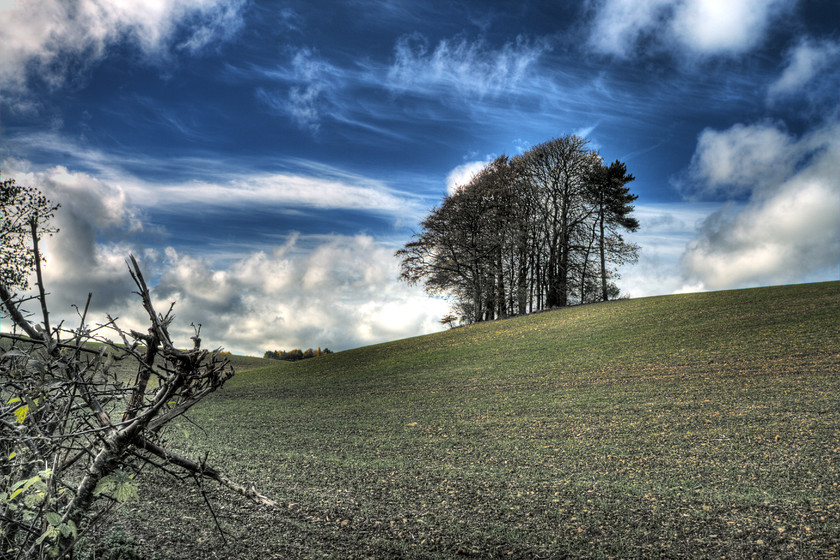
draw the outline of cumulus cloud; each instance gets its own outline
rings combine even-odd
[[[467,162],[454,168],[447,176],[446,181],[447,194],[452,195],[461,187],[465,185],[489,163],[492,158],[488,157],[487,159]]]
[[[823,86],[821,78],[830,77],[830,88],[832,101],[836,101],[837,71],[826,71],[835,66],[840,56],[840,42],[828,40],[816,41],[809,38],[803,38],[796,46],[789,50],[786,56],[784,69],[780,76],[769,86],[767,93],[770,103],[799,94],[806,93],[814,88],[821,89]]]
[[[790,135],[770,122],[752,125],[737,124],[724,131],[718,131],[710,128],[704,129],[698,137],[697,146],[686,175],[681,178],[679,185],[684,194],[692,198],[712,199],[719,198],[728,199],[750,194],[753,190],[776,184],[790,176],[796,164],[806,152],[802,152],[805,147]]]
[[[724,183],[734,185],[735,192],[749,192],[749,199],[743,204],[728,204],[707,218],[700,228],[698,236],[688,244],[682,259],[686,281],[694,287],[714,289],[831,278],[836,277],[840,251],[840,202],[840,126],[832,122],[796,139],[779,130],[772,132],[767,124],[751,127],[739,125],[721,133],[704,132],[711,141],[699,142],[694,161],[698,163],[698,176],[705,179],[710,191],[717,192]],[[725,145],[735,153],[742,166],[727,166],[734,161],[727,155],[722,160],[713,153],[723,153],[718,144]],[[710,167],[720,160],[724,170],[729,170],[730,177]],[[757,147],[764,144],[769,145],[773,161]],[[770,164],[773,174],[763,168]],[[755,132],[757,139],[750,136],[749,131]]]
[[[438,91],[442,89],[453,91],[465,96],[478,96],[497,95],[504,92],[517,89],[541,56],[551,49],[546,41],[531,41],[521,36],[497,49],[493,49],[481,40],[471,42],[465,39],[455,40],[441,40],[432,50],[424,36],[416,33],[399,39],[394,50],[394,61],[388,70],[387,81],[390,88],[397,91]]]
[[[205,339],[223,341],[228,348],[260,356],[265,350],[319,347],[339,350],[440,330],[439,320],[446,310],[445,302],[428,299],[420,290],[395,282],[398,272],[398,263],[391,249],[365,235],[351,236],[328,236],[311,251],[297,251],[298,236],[293,236],[283,245],[258,251],[244,256],[226,268],[218,268],[206,261],[169,249],[166,254],[167,265],[154,291],[154,296],[162,304],[176,299],[178,316],[204,325]],[[181,328],[178,334],[186,339],[191,331]]]
[[[25,88],[29,78],[34,74],[54,86],[64,83],[73,72],[106,56],[109,46],[123,40],[130,40],[149,58],[166,57],[181,23],[189,23],[190,32],[174,47],[192,52],[202,49],[215,40],[229,38],[241,25],[240,11],[243,1],[227,2],[220,0],[140,0],[129,2],[113,0],[82,0],[71,2],[59,0],[31,0],[24,2],[2,2],[0,8],[3,24],[0,28],[0,43],[3,47],[0,57],[0,80],[6,89],[19,90]]]
[[[628,0],[605,0],[596,4],[592,30],[590,36],[589,42],[597,51],[621,57],[627,57],[645,37],[652,33],[652,30],[661,24],[673,2],[669,0],[652,0],[648,1]]]
[[[259,356],[266,350],[316,346],[339,350],[440,330],[439,320],[448,308],[445,302],[428,298],[421,289],[397,282],[399,265],[392,246],[366,235],[287,236],[284,243],[257,244],[235,256],[216,260],[209,254],[195,253],[191,247],[168,247],[158,250],[148,246],[150,232],[143,222],[144,210],[136,196],[147,206],[155,187],[127,177],[131,185],[58,166],[34,171],[26,161],[7,160],[2,163],[4,175],[16,177],[18,183],[40,188],[51,200],[62,205],[54,221],[61,231],[42,242],[47,261],[45,272],[52,322],[75,326],[79,320],[72,306],[83,306],[88,292],[94,293],[89,318],[90,324],[105,323],[105,312],[117,317],[122,328],[146,329],[146,321],[124,262],[130,253],[139,258],[159,311],[165,312],[174,300],[177,319],[171,331],[178,345],[187,345],[193,333],[190,323],[201,323],[205,344]],[[176,211],[188,208],[193,212],[196,197],[207,198],[205,189],[182,189],[166,201]],[[220,190],[221,203],[228,204],[236,189]],[[350,196],[362,196],[367,206],[376,194],[367,191]],[[274,186],[257,186],[257,193],[270,191]],[[249,201],[265,204],[256,193]],[[340,189],[323,195],[340,195]],[[317,190],[322,184],[310,184]]]
[[[739,54],[752,49],[762,41],[769,23],[781,10],[787,2],[783,0],[766,0],[757,2],[753,0],[729,0],[725,2],[714,0],[695,0],[676,4],[671,29],[673,34],[687,47],[695,52],[709,54]]]
[[[628,241],[641,246],[638,263],[621,266],[618,271],[621,278],[618,284],[622,292],[630,297],[643,297],[673,293],[685,288],[685,277],[680,263],[680,259],[686,247],[697,235],[698,230],[709,215],[719,209],[719,203],[698,202],[689,205],[682,203],[645,203],[636,205],[633,215],[640,221],[639,231],[625,234]]]
[[[715,55],[737,55],[748,51],[761,43],[771,22],[790,8],[791,3],[780,0],[730,0],[725,2],[714,0],[601,0],[594,4],[592,29],[588,42],[597,52],[622,57],[630,57],[642,49],[656,48],[675,49],[688,54],[704,56]]]
[[[44,239],[43,250],[46,259],[45,280],[51,291],[50,300],[57,312],[69,310],[71,304],[83,305],[88,292],[95,292],[98,306],[111,305],[124,298],[128,292],[125,259],[129,253],[142,250],[132,239],[143,231],[140,212],[130,205],[126,193],[118,186],[105,183],[86,173],[74,172],[60,166],[41,171],[28,171],[25,162],[5,161],[3,167],[19,184],[37,187],[53,202],[62,205],[53,221],[60,231],[57,235]]]

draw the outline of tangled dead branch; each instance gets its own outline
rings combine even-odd
[[[259,504],[272,507],[274,502],[253,488],[237,483],[222,471],[167,450],[163,439],[164,427],[225,383],[235,372],[220,352],[201,349],[200,326],[196,330],[191,350],[176,349],[169,334],[174,303],[164,315],[157,312],[152,302],[149,288],[133,255],[127,263],[150,324],[146,333],[122,329],[110,315],[106,324],[90,328],[87,323],[89,296],[77,328],[51,327],[40,267],[37,232],[32,227],[41,321],[38,325],[28,320],[21,308],[22,300],[0,282],[0,301],[16,327],[13,334],[0,334],[0,525],[0,546],[12,558],[64,557],[71,553],[78,538],[102,513],[136,493],[134,477],[146,464],[165,471],[179,470],[193,477],[211,479]],[[137,371],[127,374],[124,363],[134,363]],[[116,332],[116,342],[105,336]]]

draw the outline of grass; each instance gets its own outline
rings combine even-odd
[[[221,539],[198,491],[189,483],[161,494],[159,479],[147,479],[142,501],[122,510],[119,522],[131,525],[141,547],[175,558],[628,558],[651,557],[734,558],[833,558],[840,545],[840,282],[637,299],[584,306],[447,331],[292,363],[280,362],[241,373],[199,407],[173,433],[173,444],[194,457],[204,457],[281,502],[277,509],[262,509],[213,486],[206,489],[228,540]]]

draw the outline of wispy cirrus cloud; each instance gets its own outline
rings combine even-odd
[[[181,183],[150,183],[137,180],[125,183],[127,192],[143,206],[153,206],[157,204],[189,204],[203,206],[223,206],[274,205],[284,207],[306,207],[316,209],[338,209],[390,214],[395,216],[412,211],[414,197],[403,195],[376,181],[367,181],[356,183],[344,182],[322,177],[306,176],[284,173],[257,173],[214,182],[196,181]]]
[[[546,38],[529,39],[522,36],[497,48],[492,47],[482,39],[470,41],[465,38],[443,39],[432,48],[425,37],[419,33],[401,37],[395,43],[392,60],[358,59],[351,64],[335,62],[310,47],[294,47],[282,63],[272,67],[230,68],[230,75],[236,79],[244,77],[264,82],[254,89],[257,99],[272,112],[287,117],[300,128],[318,137],[328,125],[332,132],[348,126],[356,133],[362,132],[364,141],[379,145],[384,141],[415,141],[425,133],[418,124],[429,125],[444,118],[450,120],[454,117],[440,105],[490,99],[491,103],[474,104],[471,108],[492,118],[498,113],[503,120],[509,118],[508,109],[493,106],[496,100],[505,96],[534,96],[536,91],[554,87],[552,81],[539,75],[538,66],[543,55],[551,50],[551,41]],[[405,97],[422,99],[422,103],[408,104],[398,100]],[[411,123],[411,133],[404,133],[400,123]]]
[[[470,41],[464,38],[453,40],[442,40],[432,49],[424,35],[416,33],[399,39],[394,49],[394,60],[387,73],[387,83],[390,89],[399,92],[455,91],[464,96],[481,98],[517,91],[542,56],[551,50],[549,42],[543,39],[532,40],[519,35],[514,42],[509,42],[498,48],[493,48],[481,39]]]
[[[483,125],[500,129],[509,127],[512,119],[530,123],[534,114],[542,115],[538,132],[523,130],[522,134],[533,133],[536,141],[559,130],[580,130],[580,121],[569,118],[574,112],[583,111],[589,114],[587,121],[599,122],[606,117],[632,119],[639,114],[638,103],[627,94],[633,84],[608,81],[603,74],[593,77],[584,66],[577,64],[559,68],[547,60],[558,40],[552,36],[528,37],[521,35],[500,45],[493,45],[483,38],[451,37],[432,42],[424,35],[415,33],[397,38],[389,61],[371,58],[337,62],[309,47],[290,48],[283,61],[274,66],[228,67],[231,79],[255,81],[256,98],[273,113],[290,119],[298,128],[319,137],[328,126],[331,134],[351,126],[355,139],[378,145],[391,141],[438,142],[437,125],[443,121],[467,125],[479,115]],[[591,132],[597,124],[583,128],[584,132]],[[452,113],[455,106],[461,113]]]
[[[303,47],[295,51],[288,66],[283,66],[263,72],[265,76],[282,83],[285,88],[278,90],[259,87],[256,92],[259,100],[276,112],[287,115],[301,128],[317,134],[324,116],[339,113],[336,101],[337,94],[346,86],[348,78],[346,71],[331,64],[319,56],[317,52],[309,48]]]
[[[194,207],[210,207],[245,208],[249,206],[287,208],[303,207],[318,210],[328,209],[345,210],[389,216],[396,222],[416,219],[427,205],[421,196],[393,188],[383,181],[315,162],[291,158],[276,158],[274,165],[285,169],[276,171],[254,170],[249,160],[220,162],[196,157],[182,159],[160,158],[135,154],[107,153],[81,145],[58,134],[41,133],[16,137],[16,150],[23,157],[30,153],[61,155],[62,159],[72,159],[72,167],[85,171],[98,180],[117,186],[137,207],[150,208],[160,205]],[[130,170],[151,168],[166,170],[160,179],[142,178]],[[2,171],[15,173],[28,172],[32,166],[22,161]]]

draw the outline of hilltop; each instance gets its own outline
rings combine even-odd
[[[295,363],[276,363],[237,374],[219,393],[198,406],[182,426],[181,451],[199,457],[208,451],[213,461],[282,503],[277,510],[262,510],[213,487],[208,497],[229,537],[224,545],[200,495],[189,484],[159,504],[137,503],[117,521],[139,532],[138,548],[174,557],[428,558],[473,557],[523,558],[660,556],[717,557],[830,557],[840,548],[840,375],[840,282],[624,300],[569,308],[352,350]],[[144,524],[160,511],[173,522],[153,531]],[[141,495],[155,495],[152,483]]]

